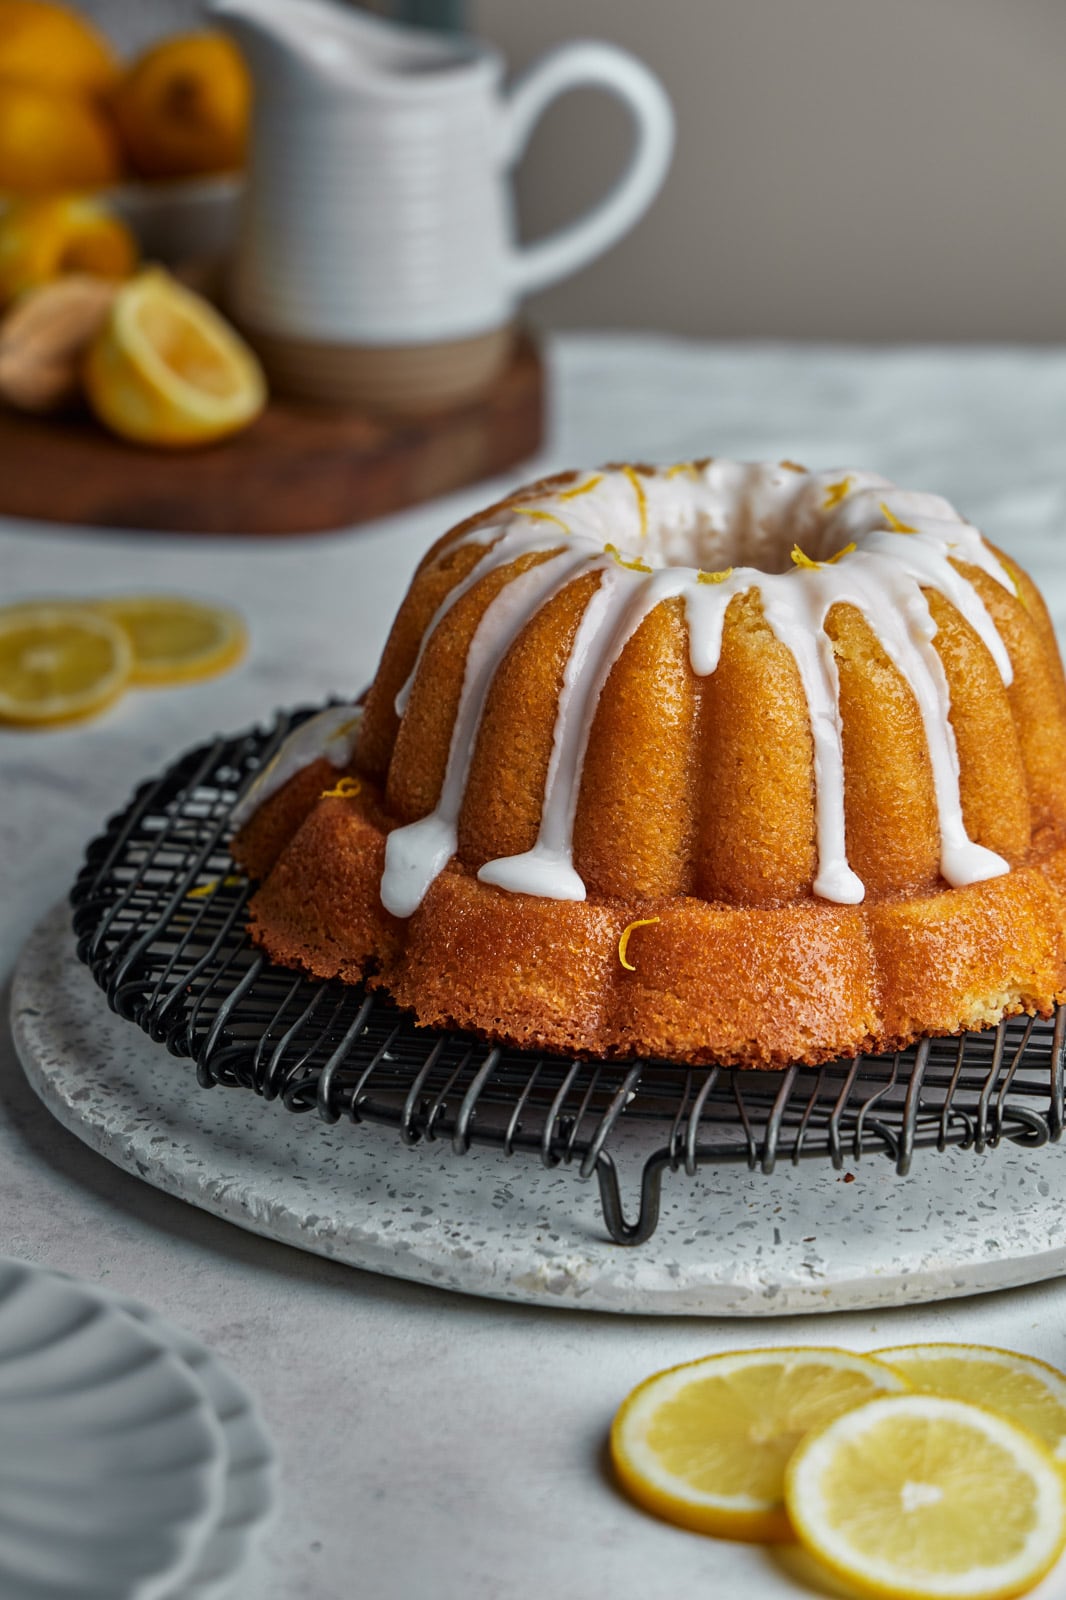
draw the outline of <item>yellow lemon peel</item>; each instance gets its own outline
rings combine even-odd
[[[320,798],[351,798],[361,792],[361,785],[358,780],[350,776],[343,776],[338,781],[336,785],[332,788],[322,791]]]
[[[572,500],[589,492],[596,488],[603,480],[602,474],[596,474],[583,483],[560,493],[557,498],[564,501]]]
[[[915,534],[919,531],[912,526],[905,523],[892,512],[885,502],[880,502],[879,507],[886,521],[888,528],[892,531],[903,534]]]
[[[714,572],[697,571],[697,582],[705,584],[719,584],[727,580],[735,570],[731,567]]]
[[[694,478],[698,476],[699,464],[695,461],[676,463],[666,470],[665,475],[668,479],[683,475]],[[707,465],[711,458],[707,458]]]
[[[791,559],[796,566],[804,569],[815,570],[837,563],[845,556],[856,550],[856,545],[853,540],[824,561],[817,561],[807,556],[797,544],[792,548]]]
[[[215,878],[187,892],[185,898],[198,899],[206,898],[220,887],[228,888],[241,886],[246,880],[240,876],[228,875],[220,878]]]
[[[850,491],[853,480],[849,475],[837,482],[828,486],[823,503],[823,509],[830,510],[841,504]]]
[[[530,517],[531,519],[555,523],[569,535],[571,531],[567,523],[561,518],[553,513],[533,507],[516,506],[512,508],[514,513]]]
[[[611,555],[619,566],[628,570],[647,574],[655,570],[639,558],[628,560],[624,559],[618,548],[613,543],[609,543],[604,546],[605,552]]]
[[[637,471],[631,466],[627,465],[622,467],[622,471],[632,485],[637,502],[640,524],[640,533],[642,538],[647,535],[648,525],[647,500],[645,491]]]
[[[661,921],[661,917],[657,916],[645,919],[638,919],[629,923],[620,936],[618,943],[618,956],[621,966],[628,971],[635,971],[636,967],[627,960],[627,950],[630,937],[634,930],[640,927],[656,924]]]

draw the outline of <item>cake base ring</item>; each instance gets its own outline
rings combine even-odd
[[[658,1232],[640,1249],[623,1249],[605,1239],[593,1184],[579,1185],[573,1172],[483,1148],[470,1160],[437,1143],[408,1148],[378,1130],[332,1127],[228,1090],[196,1091],[193,1070],[112,1012],[77,955],[65,905],[45,917],[24,947],[13,988],[12,1025],[18,1054],[31,1085],[61,1123],[109,1161],[165,1191],[251,1231],[353,1266],[464,1293],[540,1305],[625,1313],[743,1317],[890,1307],[1018,1286],[1066,1274],[1066,1147],[923,1151],[905,1179],[876,1157],[841,1173],[820,1162],[780,1167],[772,1177],[737,1166],[702,1169],[694,1178],[666,1173]],[[634,1129],[632,1159],[646,1156],[647,1130]]]

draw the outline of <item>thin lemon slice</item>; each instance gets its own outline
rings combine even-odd
[[[226,671],[243,658],[247,645],[247,633],[242,617],[232,610],[170,595],[133,595],[94,602],[96,608],[127,632],[133,653],[132,684],[162,686],[213,677]]]
[[[39,607],[15,606],[0,613],[0,721],[25,725],[43,725],[87,717],[104,709],[120,695],[130,679],[134,655],[125,631],[111,619],[92,610],[69,607]]]
[[[1029,1430],[1044,1443],[1058,1461],[1066,1463],[1066,1374],[1032,1357],[1003,1349],[970,1344],[937,1343],[890,1348],[874,1352],[878,1358],[899,1371],[916,1391],[979,1404]]]
[[[191,446],[222,438],[243,428],[259,414],[266,402],[266,383],[257,358],[237,333],[209,303],[156,267],[138,274],[118,291],[107,320],[88,351],[84,374],[86,392],[96,415],[107,427],[134,442],[171,447]]]
[[[933,1395],[913,1394],[873,1399],[834,1420],[799,1444],[786,1472],[786,1504],[796,1532],[811,1553],[862,1593],[906,1600],[1000,1600],[1024,1593],[1050,1570],[1066,1542],[1066,1485],[1052,1457],[1036,1437],[984,1408]]]
[[[730,1352],[660,1372],[636,1388],[621,1405],[611,1430],[610,1451],[620,1484],[645,1508],[679,1525],[726,1538],[750,1541],[775,1541],[793,1538],[783,1501],[785,1467],[797,1443],[810,1430],[875,1395],[907,1390],[906,1381],[878,1360],[833,1348],[788,1347]]]

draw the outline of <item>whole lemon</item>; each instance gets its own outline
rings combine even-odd
[[[0,80],[17,82],[53,90],[100,96],[110,90],[119,77],[119,64],[107,40],[73,10],[50,0],[0,0]]]
[[[251,94],[250,78],[240,53],[227,37],[211,31],[170,37],[148,49],[131,66],[115,90],[111,104],[127,152],[136,170],[146,178],[164,178],[228,171],[242,166],[245,153]]]
[[[11,204],[0,218],[0,304],[7,304],[25,291],[70,273],[120,279],[130,276],[137,266],[137,244],[127,226],[95,198],[68,195],[19,199]]]
[[[92,189],[115,183],[123,170],[118,140],[106,116],[87,98],[75,94],[51,92],[28,84],[0,80],[0,192],[32,195],[72,189]]]

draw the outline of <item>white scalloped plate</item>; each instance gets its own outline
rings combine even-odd
[[[208,1348],[145,1306],[102,1290],[98,1290],[164,1342],[187,1366],[201,1386],[223,1429],[227,1459],[221,1510],[192,1573],[173,1600],[217,1600],[246,1561],[253,1545],[276,1505],[278,1472],[276,1453],[255,1402],[233,1374]]]
[[[148,1323],[140,1323],[94,1289],[22,1262],[0,1261],[0,1592],[6,1600],[158,1600],[173,1594],[195,1573],[224,1503],[226,1444],[223,1428],[197,1376]]]

